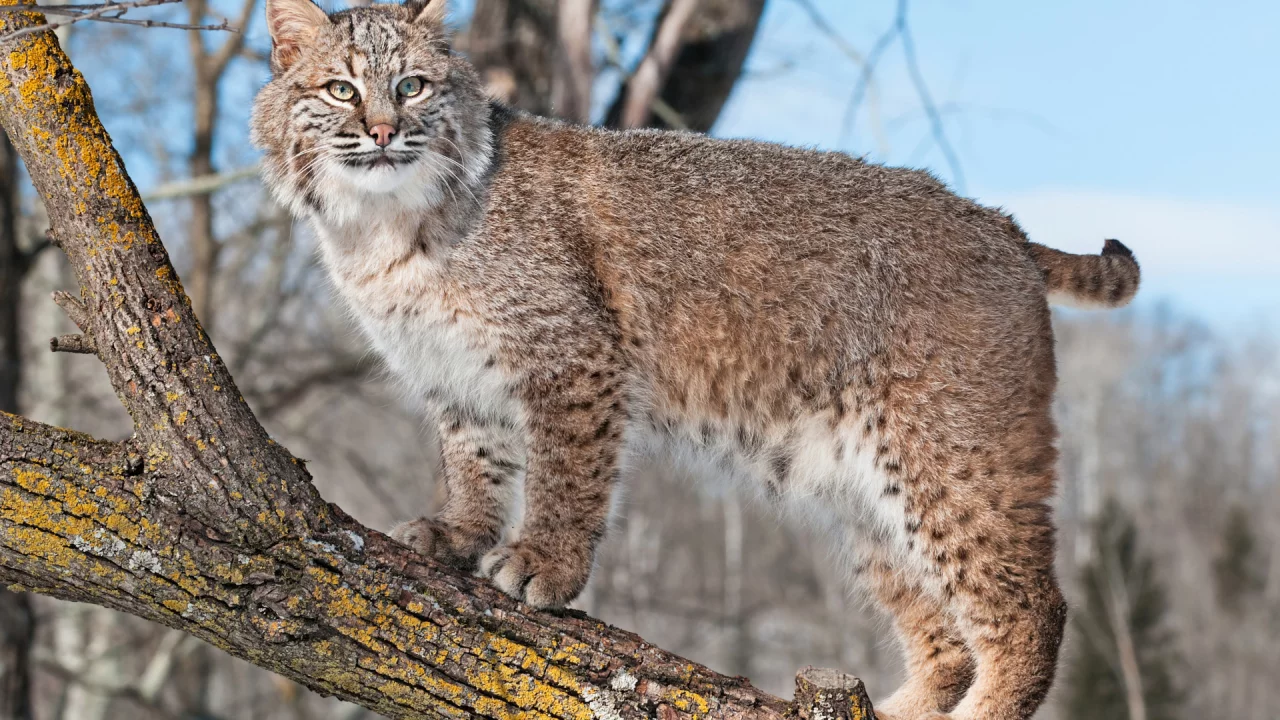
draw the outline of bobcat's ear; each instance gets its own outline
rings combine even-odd
[[[314,42],[319,32],[329,21],[327,14],[311,0],[266,0],[266,20],[272,42],[271,65],[273,72],[277,75],[287,70],[297,58],[303,48]]]
[[[439,29],[443,28],[447,10],[447,0],[408,0],[405,5],[409,10],[415,25]]]

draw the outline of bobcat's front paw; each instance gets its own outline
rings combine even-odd
[[[578,596],[586,586],[591,569],[589,560],[584,562],[572,553],[553,554],[541,549],[541,545],[525,540],[495,549],[484,556],[480,564],[481,573],[490,578],[497,587],[514,598],[537,608],[551,608],[562,607]]]
[[[395,526],[390,533],[391,537],[406,545],[420,554],[461,569],[474,569],[480,556],[496,544],[497,537],[473,535],[435,519],[424,517]]]

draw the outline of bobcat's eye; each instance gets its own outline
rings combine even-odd
[[[346,81],[338,80],[334,80],[327,85],[327,89],[331,96],[340,101],[353,101],[357,96],[356,90],[352,84]]]
[[[422,93],[424,88],[423,80],[420,77],[412,76],[400,80],[396,88],[398,94],[404,98],[414,97]]]

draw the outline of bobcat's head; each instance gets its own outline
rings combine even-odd
[[[424,209],[437,205],[443,198],[468,193],[487,168],[491,151],[489,108],[473,69],[465,60],[452,55],[444,26],[445,0],[413,0],[403,5],[376,5],[327,14],[310,0],[267,0],[267,24],[272,40],[271,67],[274,78],[258,93],[253,110],[252,131],[254,143],[265,150],[264,169],[269,187],[295,212],[344,223],[388,203],[408,209]]]

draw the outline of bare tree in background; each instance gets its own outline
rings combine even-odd
[[[645,58],[634,75],[624,84],[606,115],[605,125],[624,127],[646,126],[664,128],[682,127],[700,132],[710,132],[742,73],[765,8],[765,0],[676,0],[665,4],[654,29]],[[653,113],[655,100],[674,110],[675,116]]]
[[[194,72],[193,96],[193,149],[188,161],[189,175],[194,178],[210,177],[217,173],[213,156],[216,126],[219,116],[219,95],[222,82],[230,62],[242,51],[253,12],[258,5],[257,0],[242,0],[236,28],[240,31],[228,34],[216,48],[209,47],[209,38],[202,32],[188,32],[190,61]],[[198,193],[191,196],[190,224],[187,236],[193,258],[192,266],[187,274],[193,304],[212,327],[214,291],[214,278],[223,246],[215,235],[212,193]],[[191,25],[198,25],[204,22],[209,11],[208,0],[186,0]]]
[[[469,26],[461,38],[460,47],[474,64],[491,96],[514,106],[537,114],[552,115],[552,86],[556,49],[555,42],[558,25],[556,0],[476,0]]]
[[[622,68],[626,76],[609,105],[602,124],[617,127],[676,127],[709,132],[742,74],[749,51],[762,18],[765,0],[664,0],[641,60],[636,69]],[[461,45],[476,65],[493,96],[531,112],[586,122],[590,108],[592,82],[601,69],[590,54],[595,2],[582,0],[478,0]],[[669,110],[654,115],[655,103]],[[609,62],[620,63],[622,58],[611,57]]]

